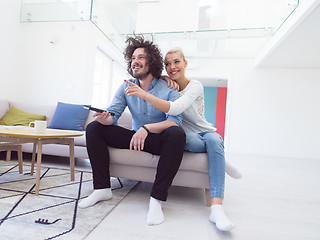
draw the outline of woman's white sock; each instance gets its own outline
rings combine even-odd
[[[212,205],[211,208],[211,214],[208,220],[216,224],[217,228],[222,231],[229,231],[235,228],[235,224],[230,221],[225,214],[222,205]]]
[[[242,174],[238,171],[238,169],[233,166],[230,162],[226,161],[225,162],[225,170],[227,174],[233,178],[238,179],[242,178]]]
[[[150,225],[156,225],[161,224],[164,220],[164,215],[162,210],[161,201],[156,199],[150,196],[149,209],[147,217],[147,224]]]
[[[108,200],[112,198],[112,193],[111,188],[107,188],[103,189],[97,189],[92,192],[89,196],[80,201],[78,205],[80,209],[81,208],[86,208],[95,205],[97,202],[102,201]]]

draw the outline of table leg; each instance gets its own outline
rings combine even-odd
[[[69,138],[69,147],[70,157],[70,161],[71,181],[74,181],[75,179],[74,170],[75,166],[74,151],[74,140],[73,138]]]
[[[207,189],[205,189],[206,200],[206,204],[209,208],[210,207],[212,203],[211,202],[211,198],[210,189],[205,188]]]
[[[6,157],[6,161],[11,161],[11,150],[7,150]]]
[[[22,150],[22,146],[20,145],[18,145],[18,152],[17,150],[18,154],[18,158],[19,170],[19,174],[23,174],[23,161]]]
[[[39,194],[40,180],[41,170],[41,166],[42,150],[42,142],[43,141],[39,140],[37,145],[38,145],[37,162],[36,180],[36,184],[35,195],[38,196]]]
[[[31,175],[33,175],[34,171],[35,160],[36,152],[36,142],[34,142],[33,147],[32,157],[31,168]]]

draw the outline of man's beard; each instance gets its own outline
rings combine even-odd
[[[135,65],[134,66],[134,67],[137,66],[141,68],[144,68],[144,70],[147,70],[140,73],[138,73],[133,70],[132,69],[132,73],[131,75],[135,78],[139,79],[143,79],[149,75],[150,73],[149,68],[147,63],[145,66],[139,64]]]
[[[133,71],[133,77],[137,78],[138,79],[143,79],[149,75],[150,73],[148,70],[147,72],[139,73],[134,73]]]

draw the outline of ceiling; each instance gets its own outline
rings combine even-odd
[[[295,68],[316,69],[320,69],[320,9],[320,1],[317,1],[315,5],[310,7],[314,8],[309,12],[308,11],[302,16],[303,20],[296,24],[295,28],[289,35],[284,37],[276,47],[270,51],[269,50],[270,54],[261,61],[257,66],[262,67]]]
[[[178,46],[184,49],[186,58],[253,58],[271,38],[280,26],[298,5],[298,1],[294,0],[196,0],[188,1],[187,5],[185,0],[94,0],[92,13],[93,21],[115,45],[122,53],[125,45],[126,37],[133,33],[142,34],[147,38],[154,40],[164,52],[168,51],[172,47]]]
[[[134,33],[141,34],[157,43],[164,53],[173,47],[178,46],[184,49],[185,54],[189,59],[196,58],[254,58],[259,51],[266,45],[280,26],[295,9],[299,5],[299,0],[187,0],[65,0],[22,0],[21,21],[31,22],[48,21],[92,21],[101,32],[123,53],[126,37]]]
[[[275,38],[294,13],[301,8],[298,0],[191,0],[187,1],[183,0],[22,0],[21,21],[33,22],[46,21],[92,21],[96,26],[122,53],[123,51],[126,37],[134,32],[137,34],[141,33],[155,41],[164,52],[175,46],[181,46],[184,50],[187,58],[192,59],[208,58],[212,59],[253,58],[260,54],[264,48],[268,49],[257,65],[261,67],[306,68],[320,68],[320,30],[319,26],[320,18],[320,0],[309,0],[317,6],[305,15],[303,20],[294,25],[294,30],[287,34],[269,49],[267,47]]]

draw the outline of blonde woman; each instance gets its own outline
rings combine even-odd
[[[199,81],[193,80],[189,80],[185,75],[185,70],[188,64],[181,48],[174,48],[167,53],[165,57],[165,68],[169,77],[177,83],[179,87],[180,98],[173,102],[160,99],[143,90],[137,85],[131,82],[126,81],[130,85],[125,92],[127,96],[134,95],[148,102],[155,107],[160,110],[171,115],[177,115],[182,113],[183,118],[182,122],[182,126],[186,134],[186,140],[185,150],[192,152],[207,152],[208,158],[208,168],[210,192],[212,205],[209,220],[216,224],[217,228],[222,231],[231,231],[236,225],[230,221],[225,214],[222,206],[222,202],[224,197],[224,192],[225,174],[226,168],[224,152],[224,144],[222,138],[216,131],[212,124],[208,123],[204,116],[204,99],[203,86]],[[228,164],[227,173],[234,178],[240,178],[241,174],[234,168]],[[168,77],[162,77],[169,83]]]

